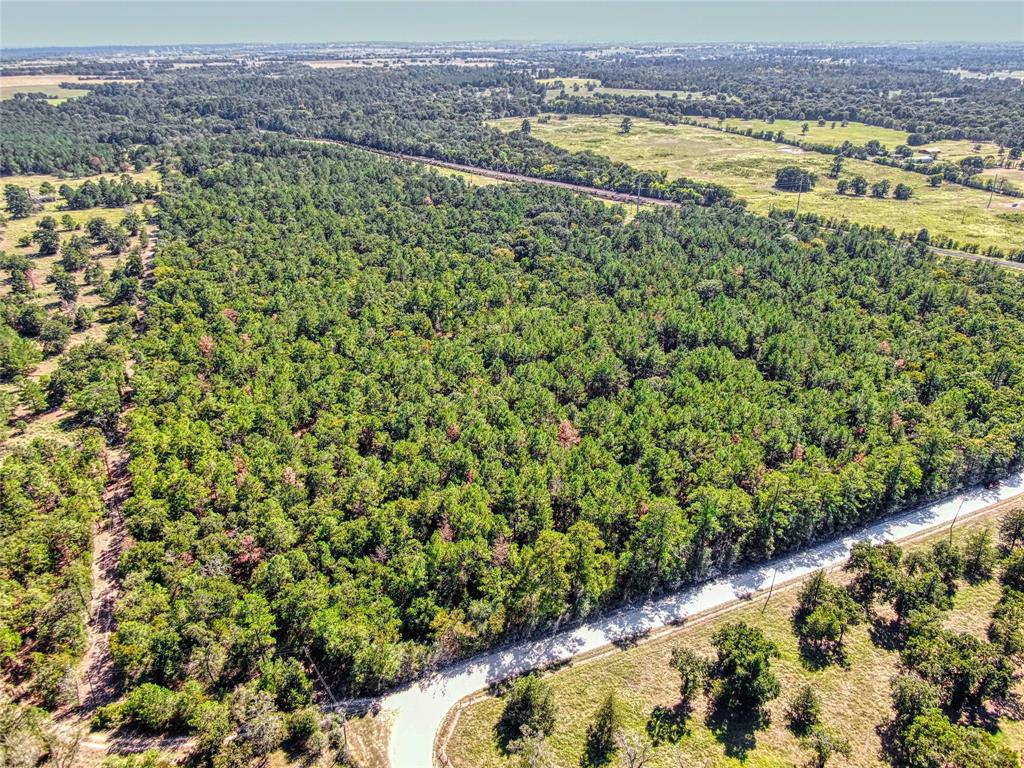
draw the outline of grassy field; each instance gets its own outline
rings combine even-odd
[[[599,704],[610,689],[615,691],[624,709],[624,727],[640,735],[649,732],[655,707],[671,707],[678,699],[678,678],[668,665],[672,648],[682,645],[712,656],[711,635],[725,621],[743,620],[762,629],[780,648],[782,656],[773,667],[782,684],[782,695],[770,705],[771,723],[765,730],[757,731],[751,741],[712,732],[705,723],[706,705],[701,700],[686,723],[656,747],[650,768],[673,768],[677,766],[779,768],[806,764],[809,756],[786,726],[784,711],[787,699],[804,683],[812,683],[824,703],[822,721],[842,731],[851,741],[854,755],[848,760],[838,759],[831,765],[864,768],[883,766],[876,726],[890,717],[889,682],[898,669],[898,652],[879,648],[872,642],[867,625],[856,626],[847,638],[848,665],[812,670],[803,662],[789,621],[796,602],[797,588],[778,589],[766,607],[764,598],[757,598],[721,616],[678,628],[632,647],[604,650],[547,676],[557,702],[558,718],[555,732],[548,741],[557,768],[578,768],[584,754],[586,731]],[[502,700],[484,695],[463,710],[445,750],[454,768],[509,768],[518,764],[500,752],[493,731],[502,709]],[[945,622],[949,627],[983,636],[1000,588],[994,581],[974,587],[963,586]],[[1005,720],[1000,739],[1013,750],[1024,750],[1024,723]],[[979,518],[965,523],[958,534],[993,521]],[[840,582],[842,573],[832,574]]]
[[[819,126],[815,120],[800,121],[778,119],[771,123],[764,120],[753,120],[729,118],[722,121],[712,118],[697,119],[709,126],[745,130],[749,128],[754,132],[771,130],[783,132],[788,139],[798,139],[813,144],[822,144],[839,147],[846,141],[861,146],[872,140],[877,140],[891,151],[901,144],[905,144],[909,134],[903,131],[849,121],[845,127],[838,121],[833,129],[831,121],[827,121],[825,126]],[[956,162],[970,155],[980,155],[998,160],[998,145],[992,142],[977,142],[969,140],[939,140],[923,146],[940,150],[939,159]],[[805,121],[808,125],[808,134],[802,134],[802,126]]]
[[[60,84],[64,82],[98,84],[114,82],[140,82],[136,80],[96,78],[92,79],[70,74],[49,73],[32,75],[0,75],[0,100],[14,98],[15,93],[25,93],[42,92],[51,97],[46,100],[52,104],[59,104],[71,98],[83,96],[89,93],[88,89],[68,88],[62,88]]]
[[[555,78],[540,78],[537,82],[551,87],[547,89],[545,96],[546,102],[552,100],[558,96],[562,89],[553,85],[560,81],[568,94],[583,97],[600,94],[643,96],[663,96],[670,99],[674,94],[679,99],[685,99],[689,97],[696,99],[704,98],[704,93],[700,91],[686,91],[642,89],[603,87],[600,80],[576,77],[557,77]],[[738,103],[739,99],[734,97],[730,97],[726,100]],[[589,82],[595,85],[593,90],[586,89]],[[572,91],[575,85],[581,86],[579,91]]]
[[[640,169],[666,172],[669,178],[687,177],[718,182],[729,187],[748,201],[750,211],[764,214],[773,209],[793,210],[798,196],[774,189],[775,172],[785,165],[797,165],[819,175],[818,187],[802,196],[801,211],[914,233],[922,228],[984,247],[1019,248],[1024,241],[1024,200],[996,195],[988,209],[989,193],[948,183],[932,189],[923,175],[883,166],[869,161],[846,160],[841,177],[848,179],[860,173],[871,183],[883,179],[910,185],[915,195],[908,201],[836,195],[834,181],[825,177],[832,163],[832,156],[690,125],[672,126],[635,117],[632,130],[627,136],[618,131],[622,116],[610,115],[602,117],[570,116],[567,120],[533,121],[533,136],[573,151],[589,150]],[[491,124],[506,130],[518,130],[522,119],[493,120]]]
[[[5,199],[0,195],[0,212],[5,220],[0,226],[0,250],[18,251],[17,241],[23,235],[35,230],[40,219],[46,215],[54,216],[58,221],[67,213],[77,222],[82,224],[94,217],[100,217],[110,221],[119,221],[128,210],[124,208],[96,208],[85,210],[61,210],[62,197],[56,201],[43,203],[40,209],[31,216],[23,219],[9,218]],[[99,176],[76,179],[62,179],[54,175],[31,175],[9,176],[0,177],[0,188],[9,183],[27,188],[36,193],[42,183],[49,182],[58,188],[63,184],[76,188],[89,179],[98,182]],[[136,181],[151,181],[158,184],[160,180],[160,173],[154,169],[147,169],[140,172],[131,172],[127,174]],[[0,286],[0,296],[7,292],[7,284]],[[109,178],[119,178],[121,174],[105,174]],[[35,252],[35,245],[23,250]],[[62,232],[62,238],[66,239],[70,234]],[[133,206],[138,210],[142,206]]]
[[[723,125],[728,128],[743,130],[749,128],[753,131],[783,131],[787,138],[805,140],[811,143],[839,146],[848,141],[856,145],[863,145],[872,140],[877,140],[891,150],[897,146],[906,143],[907,132],[854,122],[850,122],[844,128],[840,121],[832,128],[832,122],[828,121],[825,126],[818,126],[816,120],[806,121],[778,119],[771,123],[764,120],[753,120],[734,118],[728,118],[720,123],[717,119],[707,117],[706,122],[711,125]],[[808,123],[808,133],[804,136],[801,131],[804,122]]]
[[[963,79],[1015,79],[1024,80],[1024,70],[1005,70],[988,73],[974,71],[962,69],[947,70],[952,74],[957,74]]]
[[[969,140],[942,140],[928,143],[926,147],[940,149],[939,160],[944,160],[952,162],[956,162],[970,155],[979,155],[985,158],[991,157],[994,161],[998,159],[998,146],[991,142],[977,142]]]

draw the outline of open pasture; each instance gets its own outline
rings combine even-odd
[[[713,118],[707,118],[706,123],[713,126],[722,126],[743,131],[749,128],[754,132],[768,131],[783,132],[787,139],[800,139],[812,144],[820,144],[839,146],[848,141],[856,145],[865,145],[868,141],[876,140],[891,150],[901,144],[906,144],[908,132],[855,122],[849,122],[845,127],[838,121],[826,121],[825,126],[819,126],[816,119],[800,120],[777,119],[771,122],[764,120],[729,118],[721,122]],[[805,122],[808,126],[808,132],[804,135],[801,130]]]
[[[995,195],[990,206],[987,192],[948,183],[933,189],[924,175],[879,165],[870,161],[846,160],[841,178],[863,175],[870,184],[887,178],[893,186],[902,182],[913,189],[913,199],[902,201],[836,194],[835,181],[826,177],[834,158],[828,155],[691,125],[669,125],[635,117],[630,134],[620,132],[621,116],[610,115],[605,117],[571,116],[565,120],[532,123],[533,136],[573,151],[590,151],[641,169],[666,173],[669,178],[686,177],[725,184],[746,200],[751,211],[764,214],[773,209],[795,209],[798,195],[774,189],[775,172],[786,165],[797,165],[818,175],[816,189],[801,196],[801,211],[914,233],[922,228],[983,247],[1019,248],[1024,239],[1024,222],[1019,214],[1024,208],[1024,199]],[[518,130],[522,120],[508,118],[491,123],[505,130]]]

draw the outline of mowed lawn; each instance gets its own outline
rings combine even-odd
[[[624,727],[639,735],[649,735],[655,707],[671,708],[678,700],[678,676],[668,665],[672,648],[683,645],[713,658],[712,635],[724,622],[742,620],[762,629],[780,648],[781,658],[772,664],[782,686],[782,695],[769,706],[771,721],[768,728],[751,733],[716,734],[705,724],[706,704],[700,699],[688,721],[656,746],[649,768],[676,768],[683,765],[704,768],[788,768],[806,765],[810,756],[786,726],[785,709],[788,698],[806,682],[813,686],[823,702],[822,721],[846,734],[854,751],[850,759],[836,758],[836,767],[874,768],[887,765],[880,754],[881,744],[876,727],[890,718],[889,682],[899,669],[899,652],[874,646],[866,623],[853,628],[846,638],[848,664],[812,669],[802,661],[790,620],[798,591],[797,587],[776,590],[766,608],[764,595],[720,617],[677,628],[633,647],[605,650],[544,677],[552,687],[558,710],[555,732],[547,740],[557,768],[578,768],[584,755],[587,729],[607,692],[614,689],[623,707]],[[511,768],[517,765],[516,757],[501,754],[493,732],[503,707],[503,700],[487,695],[463,710],[445,750],[454,768]],[[999,597],[999,585],[994,581],[977,586],[961,585],[954,609],[946,615],[946,626],[984,637],[992,608]],[[1013,750],[1024,750],[1024,723],[1002,720],[1001,741]],[[959,537],[978,525],[993,525],[990,521],[973,521],[959,529]],[[832,577],[843,582],[845,576],[839,571]]]
[[[829,155],[691,125],[670,125],[634,117],[630,134],[620,133],[621,115],[599,116],[569,116],[567,120],[531,121],[533,136],[570,150],[588,150],[631,165],[639,169],[666,172],[669,178],[686,177],[717,182],[728,186],[748,202],[750,211],[763,214],[775,209],[793,210],[798,195],[774,190],[775,171],[787,165],[797,165],[818,175],[818,184],[812,192],[802,195],[801,211],[914,233],[922,229],[983,247],[1020,248],[1024,240],[1024,199],[995,195],[988,209],[989,193],[952,184],[932,188],[924,175],[883,166],[869,161],[846,160],[841,178],[863,175],[870,183],[883,179],[906,184],[914,190],[913,199],[905,201],[836,195],[836,181],[826,177],[834,158]],[[490,121],[495,126],[508,131],[520,129],[521,117]]]

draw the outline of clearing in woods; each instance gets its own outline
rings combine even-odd
[[[599,116],[568,116],[566,120],[531,121],[533,136],[572,151],[590,151],[644,170],[665,172],[669,178],[684,177],[712,181],[728,186],[748,202],[750,211],[763,214],[773,209],[794,210],[798,195],[774,189],[776,170],[794,164],[819,176],[814,191],[802,195],[800,211],[913,233],[923,229],[966,243],[1009,249],[1017,249],[1024,240],[1024,199],[995,194],[990,205],[988,192],[950,183],[931,188],[925,175],[854,159],[844,161],[841,178],[863,175],[870,184],[885,179],[910,186],[914,197],[905,201],[884,198],[836,194],[836,181],[827,177],[834,156],[691,125],[671,125],[635,117],[629,134],[621,133],[622,115]],[[522,118],[506,118],[489,123],[506,131],[519,130]]]
[[[840,729],[851,741],[853,755],[841,765],[871,768],[885,766],[877,726],[890,717],[889,681],[898,669],[899,653],[874,644],[869,623],[853,627],[846,636],[847,662],[813,669],[803,662],[790,619],[799,589],[794,584],[776,590],[766,606],[763,597],[666,632],[632,647],[602,649],[546,676],[557,703],[557,727],[548,740],[554,767],[573,768],[583,765],[587,730],[602,699],[614,688],[622,706],[625,729],[646,737],[658,726],[657,707],[671,708],[678,700],[679,677],[669,666],[670,651],[679,644],[712,657],[711,635],[724,623],[742,620],[763,630],[780,648],[782,656],[772,666],[782,685],[782,694],[770,704],[771,722],[766,729],[741,737],[713,732],[705,723],[706,705],[701,696],[684,726],[667,715],[659,725],[666,736],[655,749],[649,768],[673,768],[681,765],[720,768],[806,765],[809,754],[789,730],[784,712],[788,698],[802,685],[810,682],[823,702],[822,722]],[[493,730],[503,708],[503,700],[484,694],[467,701],[444,748],[453,768],[512,768],[518,757],[501,754]],[[990,614],[1001,592],[997,580],[973,586],[961,583],[953,608],[944,619],[947,627],[984,638]],[[1001,743],[1018,751],[1024,748],[1024,721],[1001,718]],[[957,526],[958,541],[963,541],[968,531],[997,524],[998,514],[987,513]],[[922,547],[948,535],[944,528],[916,541],[911,547]],[[842,571],[831,574],[834,580],[846,582]],[[1024,684],[1018,679],[1016,694],[1024,694]],[[1004,512],[1020,499],[999,506]]]
[[[833,129],[833,121],[826,121],[825,126],[818,126],[816,119],[800,120],[776,119],[772,121],[751,119],[727,118],[723,121],[713,118],[698,118],[697,120],[713,127],[722,127],[744,131],[749,128],[752,132],[772,131],[776,132],[783,131],[787,139],[799,139],[814,144],[823,144],[840,147],[845,141],[861,146],[872,140],[876,140],[891,150],[907,141],[908,132],[850,121],[844,127],[841,121],[836,121]],[[804,135],[801,130],[805,122],[808,126],[808,132]]]

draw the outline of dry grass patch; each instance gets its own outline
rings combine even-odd
[[[107,78],[91,78],[78,75],[55,73],[20,75],[0,75],[0,100],[11,99],[18,93],[45,93],[50,97],[46,100],[52,104],[59,104],[68,99],[83,96],[90,91],[86,88],[63,88],[61,83],[80,83],[90,85],[113,83],[136,83],[141,81],[137,79]]]

